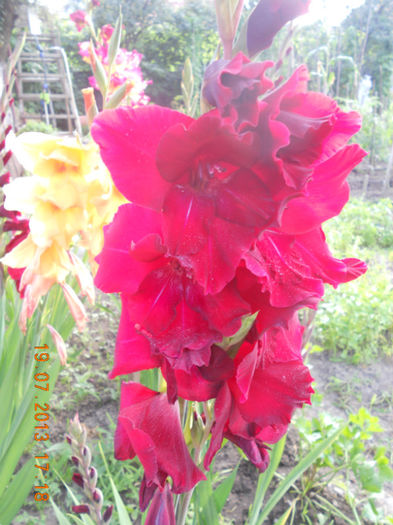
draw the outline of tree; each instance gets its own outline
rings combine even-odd
[[[27,0],[15,0],[11,2],[7,0],[0,0],[0,64],[4,63],[7,59],[9,51],[9,46],[13,29],[14,29],[17,19],[20,17],[23,6],[27,5]]]
[[[118,0],[101,0],[101,5],[94,10],[94,21],[97,27],[110,23],[114,24],[121,6],[126,35],[121,45],[130,50],[136,48],[144,57],[141,65],[145,78],[154,81],[147,91],[153,102],[167,106],[171,104],[180,93],[181,74],[186,58],[190,57],[192,62],[197,85],[201,80],[204,68],[211,58],[218,43],[218,37],[216,30],[215,13],[211,1],[186,0],[183,5],[178,7],[171,3],[160,0],[135,0],[123,3]]]
[[[370,75],[373,83],[373,91],[385,105],[388,100],[391,84],[391,80],[393,69],[393,41],[391,36],[393,32],[393,0],[367,0],[362,6],[353,10],[343,23],[344,34],[343,39],[343,51],[355,59],[361,76]]]

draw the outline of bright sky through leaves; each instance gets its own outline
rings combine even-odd
[[[312,0],[309,14],[302,17],[302,23],[312,23],[319,19],[324,20],[329,26],[338,25],[347,15],[351,9],[358,7],[364,3],[364,0]],[[39,0],[42,4],[47,6],[52,12],[55,12],[61,15],[67,16],[64,10],[65,5],[67,4],[68,0],[58,0],[54,3],[53,0]]]

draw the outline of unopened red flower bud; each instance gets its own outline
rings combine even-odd
[[[91,482],[90,480],[89,484],[91,488],[95,488],[97,482],[98,474],[95,468],[93,467],[92,466],[89,470],[89,475]]]
[[[12,155],[12,153],[13,152],[9,151],[4,155],[3,160],[4,167],[7,164]]]
[[[4,140],[0,142],[0,151],[4,149],[5,145],[5,140]]]
[[[103,495],[101,491],[101,490],[96,488],[93,492],[93,497],[94,501],[98,503],[102,503],[103,501]]]
[[[68,435],[65,436],[67,442],[71,445],[72,443],[72,438]]]
[[[90,509],[88,505],[74,505],[76,506],[72,506],[72,510],[74,513],[83,514],[90,514]]]
[[[74,11],[76,12],[71,13],[70,18],[75,24],[77,31],[80,32],[87,24],[87,16],[85,12],[81,10]]]
[[[4,132],[5,136],[7,136],[12,129],[12,126],[10,125],[8,126],[7,127]]]
[[[0,176],[0,187],[2,187],[10,182],[10,173],[8,172],[3,175]]]
[[[15,220],[17,216],[17,213],[13,211],[6,210],[3,204],[1,205],[0,206],[0,217],[7,218],[13,220]]]
[[[82,476],[79,472],[75,472],[72,477],[72,481],[76,483],[76,484],[82,488],[84,487],[84,481]]]
[[[107,507],[103,515],[103,519],[104,523],[108,523],[110,520],[112,516],[113,510],[113,505]]]
[[[75,456],[72,456],[71,459],[75,466],[78,466],[80,462],[79,458]]]

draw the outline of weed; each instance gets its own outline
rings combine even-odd
[[[348,255],[348,247],[354,247],[367,248],[375,250],[389,248],[393,246],[393,205],[391,199],[382,199],[374,203],[357,199],[353,199],[347,203],[340,216],[334,218],[324,224],[324,230],[329,241],[329,245],[338,256],[343,257]]]
[[[381,355],[391,356],[393,351],[392,346],[393,318],[391,314],[391,307],[393,303],[393,282],[383,266],[376,266],[371,267],[365,275],[353,282],[348,283],[334,291],[328,289],[324,299],[321,303],[316,317],[315,334],[318,343],[333,353],[333,357],[350,361],[351,363],[369,362]]]
[[[374,447],[366,445],[373,438],[374,434],[382,431],[377,417],[371,415],[363,406],[357,413],[349,415],[348,423],[340,435],[333,443],[331,447],[323,452],[301,478],[300,487],[295,488],[298,511],[303,523],[316,523],[309,518],[325,511],[325,517],[331,518],[338,517],[351,524],[357,524],[362,523],[364,519],[379,524],[388,523],[376,506],[374,494],[381,492],[385,482],[393,480],[393,471],[389,465],[389,460],[386,454],[386,448],[382,446]],[[304,456],[310,449],[318,445],[324,438],[341,426],[343,422],[323,412],[319,417],[309,419],[301,415],[296,418],[295,424],[299,432],[300,440],[300,457]],[[345,515],[332,504],[325,494],[327,487],[338,494],[342,494],[353,516]]]

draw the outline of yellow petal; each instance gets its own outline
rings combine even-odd
[[[77,207],[73,207],[63,210],[58,208],[47,202],[42,202],[37,206],[35,215],[30,219],[30,229],[33,240],[38,246],[47,247],[55,242],[65,249],[68,248],[73,238],[79,231],[85,227],[87,217],[85,211],[81,208]]]
[[[61,335],[57,331],[54,327],[49,324],[46,325],[52,337],[52,339],[56,347],[60,360],[61,366],[65,366],[67,362],[67,351],[65,343]]]
[[[31,235],[27,235],[29,236],[20,243],[12,250],[0,259],[3,264],[12,268],[23,268],[29,265],[33,261],[36,251],[37,247],[32,240]]]
[[[72,288],[68,284],[64,283],[62,285],[63,292],[71,312],[74,318],[79,331],[83,331],[86,325],[87,319],[87,315],[84,307],[82,303]]]
[[[68,253],[65,249],[60,247],[57,243],[54,243],[42,253],[40,257],[39,266],[37,270],[37,274],[60,283],[64,282],[65,278],[72,270],[72,265]]]
[[[24,214],[32,214],[34,211],[37,199],[36,195],[39,182],[36,177],[28,176],[30,177],[19,177],[15,179],[9,184],[5,185],[3,189],[5,196],[5,201],[4,203],[5,209],[19,211]]]
[[[80,289],[81,289],[82,295],[87,296],[90,304],[94,304],[95,298],[95,291],[93,279],[92,275],[88,269],[81,260],[81,259],[74,254],[70,252],[69,255],[73,264],[73,272],[77,278]]]

